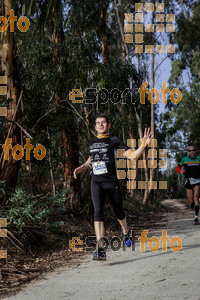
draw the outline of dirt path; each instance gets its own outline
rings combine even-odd
[[[140,252],[140,244],[136,237],[135,251],[130,249],[115,251],[111,250],[107,251],[107,261],[103,262],[95,261],[91,261],[91,254],[86,255],[70,266],[58,269],[57,271],[44,275],[42,279],[38,280],[27,285],[15,296],[3,298],[10,300],[47,300],[68,299],[83,300],[81,299],[94,300],[107,299],[111,300],[126,299],[152,300],[157,299],[181,299],[200,300],[200,288],[199,281],[200,273],[199,269],[200,237],[200,226],[193,226],[193,220],[194,212],[188,209],[182,200],[165,200],[164,204],[173,209],[173,212],[166,213],[162,220],[161,229],[148,232],[148,238],[154,235],[160,238],[162,234],[162,230],[167,230],[168,237],[178,236],[182,242],[182,246],[181,250],[177,252],[173,252],[170,247],[170,242],[167,243],[167,251],[162,253],[162,244],[157,252],[150,251],[148,247],[148,242],[145,242],[145,252]]]

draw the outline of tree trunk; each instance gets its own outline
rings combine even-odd
[[[74,209],[79,207],[80,201],[80,177],[76,180],[73,179],[73,172],[75,168],[79,166],[79,153],[78,138],[77,127],[75,117],[72,121],[71,114],[61,126],[61,137],[62,159],[63,168],[64,184],[64,188],[71,190],[66,194],[67,204],[70,209]],[[53,32],[51,32],[51,40],[55,45],[58,41],[63,42],[64,40],[64,34],[62,24],[62,4],[60,0],[54,2],[52,9],[53,13],[56,9],[60,16],[60,21],[59,26],[53,29]],[[60,102],[59,93],[63,91],[56,91],[55,94],[56,109],[58,120],[61,119],[62,113],[62,108],[60,108]],[[75,32],[78,36],[78,15],[74,9],[75,15],[74,13]],[[65,105],[70,108],[68,103]]]
[[[56,193],[56,189],[54,177],[52,162],[51,153],[51,149],[48,149],[48,157],[50,169],[50,174],[52,186],[52,196],[55,197]],[[50,145],[51,143],[51,138],[48,126],[47,128],[47,133],[49,141]]]
[[[17,144],[20,144],[20,131],[19,127],[15,125],[11,122],[13,118],[14,113],[18,101],[17,88],[16,90],[15,79],[16,75],[15,71],[14,62],[13,52],[14,46],[14,33],[10,31],[8,26],[8,29],[1,33],[0,50],[1,67],[1,71],[0,71],[3,76],[7,76],[7,99],[11,100],[8,105],[7,116],[7,120],[5,126],[5,131],[2,138],[1,137],[1,142],[5,142],[9,128],[12,127],[8,138],[12,138],[12,147]],[[5,160],[3,155],[0,162],[0,180],[5,180],[8,188],[12,190],[15,188],[17,181],[19,169],[20,160],[14,160],[10,152],[9,160]],[[13,6],[11,0],[2,0],[1,3],[1,13],[7,20],[10,15],[10,11]],[[2,205],[6,202],[7,196],[2,200],[1,205]],[[16,117],[16,121],[19,117],[19,113],[17,110]]]
[[[101,9],[100,23],[101,31],[102,47],[102,51],[103,63],[105,66],[108,62],[108,47],[107,43],[106,26],[107,28],[106,19],[106,15],[107,11],[106,9],[106,5],[105,5],[103,0],[100,1]]]
[[[124,63],[127,56],[127,60],[130,65],[131,63],[130,59],[129,61],[128,53],[128,49],[126,43],[124,42],[123,31],[123,22],[120,21],[119,13],[118,10],[116,0],[114,0],[114,2],[117,18],[120,30],[121,36],[121,40],[123,45],[122,50],[122,56]],[[140,137],[142,134],[142,126],[141,119],[139,115],[138,111],[135,104],[134,105],[135,114],[136,118],[138,127],[138,132]],[[146,163],[145,172],[145,182],[146,180],[145,192],[143,202],[147,200],[144,199],[147,199],[148,195],[148,168]],[[133,88],[133,80],[131,75],[130,77],[130,88],[132,92],[132,95],[134,95]],[[138,72],[139,70],[140,64],[139,55],[138,58]],[[146,154],[144,151],[143,156],[143,160],[146,160]],[[122,3],[122,0],[120,0],[120,5],[123,6]],[[122,6],[122,12],[124,12],[124,10]],[[124,18],[124,13],[123,16]],[[137,171],[137,166],[136,169]]]
[[[119,2],[121,9],[121,22],[122,30],[124,33],[124,8],[122,0],[119,1]],[[125,64],[126,56],[126,52],[124,42],[122,38],[121,40],[121,51],[122,49],[121,54],[122,60]]]
[[[151,89],[154,88],[155,78],[155,73],[154,69],[155,61],[155,55],[156,54],[152,53],[151,72]],[[151,103],[151,134],[154,135],[154,139],[155,139],[154,124],[155,123],[154,118],[154,104]],[[152,190],[152,186],[151,184],[148,188],[148,192],[144,198],[143,200],[143,204],[146,204],[150,196]],[[155,170],[154,168],[150,168],[150,182],[152,182],[154,178]],[[154,18],[155,20],[154,11],[152,14],[152,24],[154,24]],[[153,37],[153,43],[151,44],[154,44],[154,34]],[[151,149],[155,149],[155,147],[151,147]],[[155,0],[154,2],[154,7],[155,5]]]
[[[74,179],[73,178],[73,172],[77,167],[79,164],[78,160],[79,154],[79,147],[77,139],[78,136],[76,136],[72,135],[73,130],[70,135],[67,135],[65,130],[62,135],[62,142],[63,156],[64,178],[64,186],[66,189],[70,189],[70,191],[68,195],[67,196],[68,203],[69,208],[74,209],[79,207],[80,201],[80,178]]]
[[[65,189],[70,189],[69,193],[66,194],[67,204],[70,209],[74,209],[79,207],[80,201],[80,180],[79,176],[76,180],[73,177],[73,173],[74,169],[78,167],[79,163],[79,151],[77,127],[74,119],[71,123],[69,120],[69,124],[64,123],[61,127],[61,144],[62,162],[63,166],[64,186]],[[56,91],[55,98],[56,104],[56,108],[58,119],[60,119],[62,112],[59,106],[60,102],[57,92]]]

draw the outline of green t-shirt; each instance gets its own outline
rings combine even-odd
[[[184,167],[185,171],[185,177],[188,178],[196,178],[200,179],[200,156],[196,156],[196,157],[197,158],[193,159],[188,156],[185,156],[181,161],[179,164],[179,166]]]

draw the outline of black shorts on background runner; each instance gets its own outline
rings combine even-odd
[[[189,179],[187,179],[185,184],[185,188],[188,189],[193,189],[196,185],[200,185],[200,183],[192,184],[191,186]]]

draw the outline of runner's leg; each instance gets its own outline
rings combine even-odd
[[[97,240],[98,242],[100,238],[104,236],[104,230],[105,232],[104,227],[104,222],[102,221],[95,221],[94,223],[94,227]]]
[[[104,237],[104,220],[103,211],[105,200],[105,192],[102,188],[100,183],[92,181],[91,184],[91,190],[92,198],[94,209],[94,227],[97,240],[98,241],[103,235]]]
[[[128,232],[127,224],[126,217],[122,220],[117,219],[119,220],[118,221],[120,224],[122,228],[124,234],[127,234]]]
[[[92,199],[94,207],[94,226],[97,242],[97,246],[96,250],[93,254],[93,260],[106,260],[106,253],[103,249],[103,242],[99,241],[104,235],[104,220],[103,211],[105,200],[105,196],[106,196],[105,192],[102,187],[102,185],[100,182],[96,182],[92,181],[91,184],[91,189]]]
[[[190,205],[191,205],[194,200],[193,199],[194,196],[192,195],[194,195],[193,190],[194,189],[186,189],[187,198]]]
[[[200,185],[196,185],[194,188],[194,199],[195,205],[199,205],[199,199]]]
[[[109,198],[110,198],[114,211],[118,221],[120,224],[122,228],[124,234],[128,233],[126,217],[124,212],[123,209],[123,204],[122,206],[123,201],[122,192],[121,188],[118,183],[114,182],[110,182],[109,185],[109,189],[107,190]]]
[[[195,209],[195,218],[198,217],[199,213],[199,196],[200,186],[198,185],[197,184],[194,188],[194,195]]]

